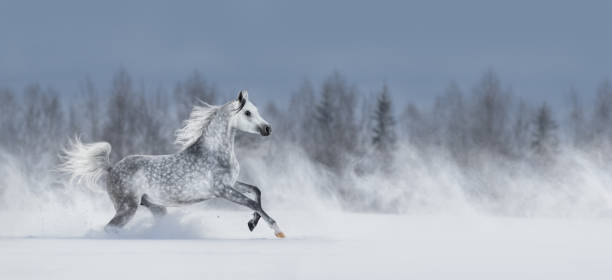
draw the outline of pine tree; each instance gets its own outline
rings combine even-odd
[[[385,84],[377,100],[377,103],[374,115],[374,125],[372,142],[377,151],[386,155],[390,156],[390,153],[393,149],[396,143],[396,134],[394,129],[395,121],[392,112],[392,103],[388,92],[388,88]]]
[[[357,149],[357,127],[355,123],[356,93],[354,88],[347,85],[344,78],[340,74],[336,72],[325,81],[322,88],[321,100],[314,109],[314,117],[317,129],[312,133],[317,144],[312,153],[315,160],[327,166],[333,171],[338,173],[342,172],[348,159],[352,156],[354,156]]]
[[[334,120],[333,111],[335,110],[332,98],[332,92],[323,92],[321,101],[316,107],[316,118],[318,122],[320,127],[325,130],[331,131],[331,126]]]

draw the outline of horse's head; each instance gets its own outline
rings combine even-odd
[[[239,92],[238,97],[236,101],[238,105],[237,112],[232,121],[232,127],[237,129],[243,131],[251,133],[258,133],[264,136],[270,135],[271,131],[271,127],[259,114],[258,110],[253,103],[248,100],[248,93],[245,89]]]

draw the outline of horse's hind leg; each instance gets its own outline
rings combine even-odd
[[[275,221],[262,209],[260,204],[244,195],[233,188],[229,186],[217,191],[217,196],[226,199],[230,201],[247,207],[251,209],[260,215],[268,224],[275,232],[275,236],[282,238],[286,237],[283,232],[282,232]]]
[[[167,211],[166,207],[151,202],[147,194],[144,194],[141,199],[141,201],[140,205],[142,205],[148,208],[156,218],[162,217],[162,216],[166,215]]]
[[[261,192],[259,188],[255,186],[241,182],[237,182],[234,186],[235,189],[241,192],[246,193],[250,193],[254,194],[256,198],[256,201],[259,205],[261,209]],[[261,217],[260,213],[254,212],[253,217],[247,224],[250,231],[253,231],[254,229],[257,225]]]
[[[112,232],[117,231],[117,229],[121,228],[131,220],[136,212],[138,207],[138,199],[129,197],[131,198],[125,198],[120,202],[118,203],[116,208],[117,210],[115,215],[109,222],[105,227],[106,232]]]

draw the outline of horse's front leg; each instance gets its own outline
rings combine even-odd
[[[282,232],[275,221],[262,209],[260,204],[256,201],[249,198],[237,190],[230,186],[225,186],[218,190],[217,191],[217,196],[223,198],[227,200],[247,207],[251,209],[260,215],[268,224],[274,231],[276,237],[281,238],[285,237],[284,233]]]
[[[248,184],[238,181],[237,181],[234,186],[235,189],[243,193],[251,193],[255,195],[256,201],[262,209],[261,200],[261,192],[259,188],[253,185]],[[247,224],[250,231],[253,231],[254,229],[257,225],[259,221],[261,216],[257,212],[253,212],[253,217]]]

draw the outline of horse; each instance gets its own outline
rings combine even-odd
[[[112,166],[110,159],[111,146],[108,142],[82,143],[78,137],[70,141],[69,146],[63,150],[59,170],[68,173],[70,181],[78,183],[84,182],[95,185],[105,178],[106,190],[113,203],[116,213],[104,228],[108,232],[117,232],[132,219],[140,205],[149,209],[156,218],[166,214],[168,207],[188,205],[216,198],[221,198],[246,207],[254,211],[253,216],[247,223],[250,232],[256,227],[260,218],[263,218],[278,238],[286,237],[278,225],[263,209],[261,203],[261,190],[256,186],[238,181],[240,166],[234,151],[235,136],[236,130],[268,136],[271,132],[271,126],[259,115],[258,110],[249,100],[247,91],[243,90],[238,93],[238,97],[222,105],[215,106],[202,102],[202,106],[194,106],[189,117],[175,133],[175,142],[180,148],[177,153],[166,155],[129,155]],[[246,194],[254,195],[255,199],[249,198]]]

